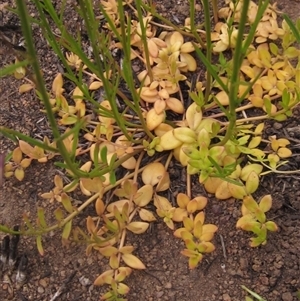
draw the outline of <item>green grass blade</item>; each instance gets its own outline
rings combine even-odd
[[[29,61],[27,60],[23,60],[25,61],[18,62],[14,64],[12,64],[2,69],[0,69],[0,78],[9,75],[13,74],[18,68],[27,66],[29,63]]]
[[[298,30],[293,22],[290,18],[290,17],[285,14],[283,14],[283,17],[285,21],[286,21],[290,28],[298,43],[300,43],[300,34],[299,30]]]

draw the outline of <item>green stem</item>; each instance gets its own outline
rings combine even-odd
[[[153,75],[150,61],[150,57],[147,40],[146,31],[147,24],[146,23],[146,28],[143,19],[143,13],[142,15],[141,4],[142,6],[141,0],[135,0],[136,4],[136,8],[138,15],[138,19],[140,24],[141,32],[141,38],[143,46],[143,49],[145,53],[146,63],[146,68],[151,81],[152,83],[153,79]]]
[[[206,50],[207,48],[206,56],[207,62],[211,65],[212,52],[211,33],[211,27],[210,14],[208,1],[204,0],[203,2],[204,10],[205,23],[206,39]],[[207,69],[207,78],[205,91],[204,104],[208,104],[209,98],[211,94],[211,87],[212,77],[210,73],[209,69]]]
[[[233,57],[232,75],[231,76],[229,86],[230,84],[229,93],[229,109],[227,115],[228,121],[229,119],[229,124],[225,135],[218,145],[225,145],[229,139],[230,140],[233,135],[236,124],[236,114],[235,110],[239,104],[238,94],[239,82],[239,74],[241,65],[245,54],[243,51],[243,39],[245,30],[245,26],[247,21],[247,16],[250,0],[244,0],[243,5],[239,26],[238,35],[237,37],[235,51]]]
[[[245,53],[247,52],[249,47],[253,41],[256,31],[258,25],[261,20],[262,17],[269,4],[269,0],[259,0],[258,7],[257,15],[256,16],[255,21],[251,24],[249,32],[245,41],[242,48],[242,52]],[[245,22],[247,20],[246,18]]]
[[[127,31],[125,31],[125,26],[126,22],[124,17],[125,15],[121,0],[118,0],[119,5],[120,21],[122,33],[121,38],[124,53],[123,68],[122,73],[125,80],[132,95],[134,106],[133,110],[134,110],[138,117],[142,127],[148,137],[152,139],[155,137],[149,130],[146,124],[145,118],[143,116],[140,104],[140,96],[137,92],[135,88],[134,76],[133,76],[131,60],[131,46],[130,41],[127,37],[128,33],[131,29],[131,21],[128,17],[127,27]],[[147,41],[146,32],[146,28],[144,24],[141,8],[142,3],[138,0],[136,0],[136,4],[138,13],[138,19],[140,24],[141,30],[141,37],[144,48],[146,59],[146,67],[149,75],[153,80],[153,76],[149,58],[150,56]]]
[[[48,96],[44,81],[40,71],[40,68],[35,48],[34,47],[34,42],[32,36],[32,32],[29,20],[29,16],[25,2],[22,0],[17,0],[17,6],[21,21],[21,24],[28,51],[29,61],[32,65],[36,78],[37,85],[43,101],[51,127],[54,139],[58,139],[60,137],[60,133],[57,126],[55,118],[52,111],[52,107],[50,102]],[[73,163],[62,141],[58,141],[57,144],[60,154],[63,158],[69,168],[75,176],[80,177],[84,175],[84,173],[76,168]]]

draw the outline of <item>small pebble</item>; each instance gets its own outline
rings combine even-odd
[[[281,123],[276,122],[273,124],[273,128],[277,130],[281,129],[283,126]]]
[[[246,270],[248,268],[249,264],[247,259],[245,258],[241,258],[240,261],[240,266],[241,270]]]
[[[82,258],[79,258],[77,261],[79,265],[83,265],[84,261]]]
[[[91,284],[91,281],[87,278],[83,276],[79,278],[79,281],[82,286],[87,286]]]
[[[282,301],[293,301],[293,297],[291,293],[290,292],[286,292],[282,294]]]
[[[231,301],[231,296],[230,298],[229,294],[225,293],[227,294],[223,294],[223,295],[222,298],[223,296],[223,301]]]
[[[200,4],[195,4],[195,10],[198,12],[202,10],[202,8]]]
[[[47,288],[48,283],[47,283],[46,279],[40,279],[39,282],[40,285],[45,288],[46,286]]]
[[[43,294],[45,290],[44,289],[42,286],[38,286],[37,290],[39,294]]]
[[[159,298],[163,296],[164,292],[165,291],[161,291],[156,293],[157,298]]]

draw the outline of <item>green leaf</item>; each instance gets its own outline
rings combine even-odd
[[[202,159],[201,161],[199,160],[189,160],[188,163],[190,166],[198,170],[201,170],[203,167],[204,166],[200,163],[202,163]]]
[[[285,114],[279,114],[280,115],[276,115],[274,118],[274,120],[278,121],[282,122],[280,121],[285,121],[287,119],[287,115]]]
[[[14,232],[13,229],[11,229],[3,225],[0,225],[0,232],[11,234],[15,233]]]
[[[100,157],[102,162],[106,164],[107,164],[107,148],[105,145],[100,151]],[[97,146],[99,145],[96,145],[95,150],[95,152],[97,148],[97,153],[98,155],[98,151]],[[95,164],[96,166],[96,163]]]
[[[266,212],[270,210],[272,206],[272,196],[270,195],[266,195],[262,197],[259,204],[259,208],[264,212]]]
[[[270,99],[269,98],[265,98],[264,101],[265,108],[268,115],[270,116],[271,114],[271,106],[272,104]]]
[[[110,221],[104,214],[103,219],[103,220],[107,229],[114,233],[116,233],[118,230],[118,226]]]
[[[195,250],[197,247],[194,241],[189,239],[187,240],[185,240],[185,245],[187,249],[191,250]]]
[[[74,179],[73,181],[65,186],[64,185],[63,191],[66,192],[71,192],[75,189],[74,187],[79,183],[79,179]]]
[[[45,213],[44,208],[38,207],[37,211],[38,219],[38,223],[42,228],[46,228],[47,226],[45,218]]]
[[[44,254],[44,250],[42,244],[42,236],[40,235],[36,237],[36,240],[37,248],[41,256],[45,255]]]
[[[0,78],[14,73],[18,68],[26,66],[29,64],[28,60],[24,60],[24,61],[9,65],[7,67],[0,69]]]
[[[261,224],[265,223],[266,219],[266,217],[265,213],[261,210],[256,210],[256,212],[254,213],[257,219]]]
[[[62,193],[61,196],[61,201],[64,207],[67,212],[72,213],[74,211],[71,201],[70,197],[65,193]]]
[[[263,226],[262,224],[262,226],[259,233],[257,233],[257,236],[262,240],[260,241],[265,242],[267,238],[267,229],[264,224]]]
[[[242,226],[241,224],[241,229],[245,231],[250,231],[256,234],[260,233],[261,228],[261,224],[258,222],[254,220],[250,221],[247,221],[249,222],[243,224]]]
[[[220,166],[213,158],[214,157],[208,156],[208,159],[215,168],[216,169],[218,173],[218,177],[222,178],[223,172],[223,170]]]
[[[292,32],[298,43],[300,43],[300,33],[296,27],[291,19],[285,14],[282,15],[282,16],[289,26]]]
[[[287,109],[289,104],[290,104],[290,98],[291,94],[286,90],[288,89],[284,89],[283,93],[282,94],[282,102],[281,102],[284,109]]]
[[[263,239],[259,237],[257,237],[249,239],[251,240],[250,246],[253,247],[257,247],[261,245],[265,240],[261,240]]]
[[[273,55],[276,56],[278,55],[278,46],[274,43],[269,43],[270,50]]]
[[[63,212],[61,208],[57,208],[54,212],[55,217],[56,219],[59,223],[63,220],[64,216]]]
[[[22,140],[30,144],[41,148],[48,151],[56,152],[58,151],[56,148],[49,146],[44,143],[40,141],[30,137],[17,131],[1,126],[0,127],[0,133],[12,140],[16,142],[18,142],[19,141],[15,138],[18,137],[20,141],[21,140]]]
[[[222,67],[225,68],[227,64],[227,62],[223,53],[221,51],[219,54],[219,62]]]
[[[183,224],[185,229],[189,232],[193,230],[194,226],[194,222],[188,217],[183,217]],[[200,224],[197,226],[201,227],[202,225]]]
[[[111,171],[109,177],[109,181],[111,185],[115,185],[116,181],[116,176],[114,171]]]
[[[62,236],[62,242],[64,246],[67,242],[71,232],[72,226],[72,220],[70,220],[70,221],[66,223],[63,229]]]
[[[264,299],[256,293],[252,291],[246,287],[242,285],[241,287],[254,297],[259,301],[267,301]],[[249,299],[253,301],[251,298]],[[246,301],[248,301],[247,299]]]
[[[114,170],[114,165],[117,159],[117,155],[115,152],[111,158],[109,165],[110,170]]]
[[[29,219],[29,217],[25,212],[23,215],[23,219],[27,227],[32,231],[34,231],[34,228],[31,223]]]
[[[265,225],[267,229],[268,230],[274,232],[278,230],[278,228],[275,222],[271,221],[269,221],[265,223]]]
[[[243,203],[248,210],[253,213],[255,213],[259,207],[257,203],[253,198],[252,196],[246,196],[245,198],[244,196]]]

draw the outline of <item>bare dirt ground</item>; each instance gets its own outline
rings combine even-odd
[[[270,236],[266,246],[254,249],[249,247],[249,234],[235,230],[235,224],[240,214],[240,204],[233,200],[221,202],[208,195],[209,203],[206,209],[206,220],[217,225],[219,229],[214,241],[217,250],[205,258],[198,268],[192,271],[188,269],[187,260],[179,254],[183,246],[161,222],[154,224],[150,231],[140,236],[129,237],[136,249],[136,253],[147,266],[147,270],[134,272],[129,278],[127,282],[131,289],[128,297],[128,301],[218,301],[243,301],[245,295],[240,286],[244,285],[262,295],[269,301],[297,301],[296,293],[300,288],[300,187],[299,174],[266,176],[256,196],[272,194],[275,203],[269,215],[278,225],[280,230]],[[26,253],[29,259],[27,282],[20,288],[15,288],[12,295],[9,289],[9,285],[0,279],[0,300],[37,300],[49,301],[56,291],[63,286],[64,293],[56,300],[75,301],[97,301],[103,288],[92,286],[95,277],[106,269],[105,262],[96,252],[87,258],[84,246],[73,243],[67,248],[61,247],[61,240],[58,233],[51,233],[43,238],[46,253],[42,258],[37,252],[34,239],[29,237],[20,238],[19,254]],[[52,178],[59,171],[50,163],[44,165],[35,163],[26,172],[25,179],[21,182],[11,178],[6,181],[0,191],[0,224],[14,225],[20,223],[23,212],[35,213],[37,206],[44,207],[50,216],[56,206],[41,198],[40,194],[53,188]],[[33,137],[40,137],[50,132],[46,119],[40,111],[41,107],[33,93],[19,94],[17,90],[21,83],[12,77],[0,79],[0,124],[20,131]],[[290,160],[287,170],[300,170],[300,134],[294,129],[299,129],[300,108],[295,108],[293,117],[284,123],[268,122],[266,135],[290,136],[294,155]],[[59,62],[50,50],[42,36],[40,29],[34,28],[34,36],[46,82],[50,86],[54,76],[59,70]],[[188,2],[181,0],[159,0],[156,8],[172,21],[182,22],[189,12]],[[172,179],[171,191],[175,194],[183,190],[184,170],[174,163],[170,171]],[[277,5],[294,19],[300,16],[299,2],[292,0],[280,0]],[[0,152],[12,151],[14,144],[1,137]],[[93,209],[86,209],[83,215],[76,218],[74,224],[84,227],[86,218]],[[73,28],[78,21],[72,18],[72,12],[69,7],[66,16],[66,22]],[[17,18],[11,15],[2,16],[1,22],[18,23]],[[0,52],[0,64],[3,65],[13,59],[8,55]],[[193,187],[193,194],[205,193],[195,179]],[[227,256],[224,257],[219,234],[223,236]],[[85,199],[78,195],[79,202]]]

